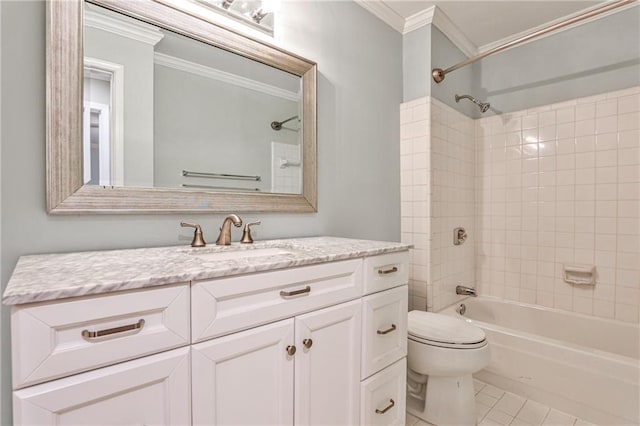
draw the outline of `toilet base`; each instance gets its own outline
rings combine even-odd
[[[472,374],[456,377],[441,377],[429,376],[427,381],[425,401],[420,401],[412,397],[408,397],[407,411],[418,418],[438,426],[477,426],[477,419],[475,409],[475,395]]]

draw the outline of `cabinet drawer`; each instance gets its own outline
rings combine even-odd
[[[138,359],[15,391],[13,395],[14,421],[15,426],[40,425],[187,425],[191,423],[189,348],[186,347]]]
[[[363,379],[381,370],[390,364],[405,356],[407,351],[407,317],[408,287],[404,285],[399,287],[370,295],[363,298],[363,358],[361,375]]]
[[[15,306],[12,311],[12,333],[13,385],[14,389],[173,348],[189,344],[189,285],[184,284],[99,296],[77,298],[64,301]]]
[[[349,260],[263,273],[195,282],[192,286],[192,341],[197,342],[295,315],[360,297],[362,293],[362,259]]]
[[[406,358],[403,358],[384,370],[366,380],[361,383],[361,425],[373,426],[378,425],[384,426],[395,425],[405,426],[406,410]]]
[[[404,284],[408,284],[409,270],[409,251],[392,253],[366,258],[364,260],[364,270],[365,278],[364,294],[368,294],[392,288]]]

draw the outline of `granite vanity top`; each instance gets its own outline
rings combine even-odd
[[[212,245],[202,248],[192,248],[188,246],[149,248],[22,256],[17,263],[3,296],[3,304],[13,305],[163,285],[174,283],[294,267],[402,251],[411,248],[408,244],[329,237],[313,237],[308,238],[273,240],[246,245],[218,246]],[[209,260],[198,256],[204,254],[240,250],[252,250],[279,247],[287,252],[270,255],[218,260]]]

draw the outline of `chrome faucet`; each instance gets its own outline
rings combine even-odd
[[[220,228],[220,233],[216,241],[216,245],[231,245],[231,226],[232,222],[235,227],[242,227],[242,221],[239,216],[234,214],[230,214],[225,218],[221,227]]]
[[[466,287],[461,285],[457,285],[459,286],[456,286],[456,294],[461,295],[466,295],[474,297],[478,297],[475,289],[474,288]]]

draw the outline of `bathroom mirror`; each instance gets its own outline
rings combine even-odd
[[[215,25],[190,9],[188,14],[155,0],[48,1],[47,122],[47,208],[50,213],[219,212],[237,211],[316,212],[316,66],[313,62]]]

